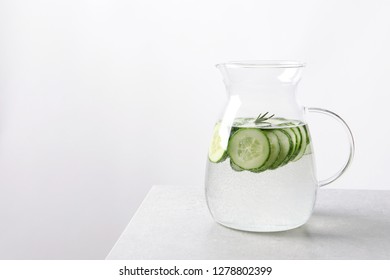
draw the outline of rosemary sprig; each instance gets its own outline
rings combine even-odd
[[[254,122],[255,124],[259,124],[266,121],[270,119],[275,115],[273,113],[272,115],[267,117],[268,112],[267,112],[263,114],[260,113]]]

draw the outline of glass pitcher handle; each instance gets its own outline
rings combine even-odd
[[[354,156],[355,147],[354,140],[352,133],[349,127],[345,121],[339,116],[331,111],[319,108],[307,107],[306,108],[307,112],[319,113],[327,115],[335,119],[341,123],[344,127],[347,133],[350,148],[349,151],[349,156],[347,160],[341,169],[336,173],[330,177],[326,179],[322,180],[319,181],[319,186],[321,187],[327,185],[331,183],[340,177],[346,170],[350,165]]]

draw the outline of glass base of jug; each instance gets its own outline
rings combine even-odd
[[[259,226],[247,225],[232,224],[221,222],[217,220],[214,219],[217,223],[225,227],[236,230],[251,232],[257,232],[259,233],[264,232],[262,233],[271,232],[279,232],[286,231],[298,228],[306,224],[307,220],[302,223],[297,224],[283,225],[263,225]]]

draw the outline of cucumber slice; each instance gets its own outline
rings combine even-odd
[[[290,134],[288,133],[283,129],[275,129],[271,131],[277,136],[280,148],[280,151],[278,156],[276,160],[270,167],[270,169],[275,169],[280,166],[284,165],[284,162],[289,159],[292,153],[293,143]]]
[[[233,126],[231,129],[229,138],[239,129],[241,128]]]
[[[250,123],[254,122],[255,119],[253,118],[235,118],[233,122],[233,126],[240,126]]]
[[[284,126],[288,121],[287,119],[283,118],[275,117],[277,118],[273,117],[275,118],[268,119],[267,122],[269,123],[273,126]]]
[[[289,128],[295,133],[296,137],[296,144],[294,152],[290,160],[290,161],[294,161],[294,160],[298,155],[300,153],[300,149],[302,144],[302,135],[300,129],[297,127],[291,127],[293,128]]]
[[[281,131],[285,131],[290,136],[292,144],[291,143],[291,147],[289,155],[282,164],[281,166],[287,164],[293,157],[296,150],[297,144],[297,137],[294,131],[290,128],[283,128],[285,129],[281,129]]]
[[[270,155],[270,143],[267,137],[263,131],[259,129],[253,128],[243,128],[236,131],[231,137],[229,141],[228,148],[228,153],[231,159],[236,165],[245,170],[257,169],[263,166],[268,159]]]
[[[270,149],[271,147],[270,155],[268,159],[264,165],[260,168],[256,170],[253,171],[258,172],[264,171],[271,167],[276,161],[277,160],[281,150],[278,137],[276,135],[273,131],[264,131],[270,143]]]
[[[210,161],[216,163],[222,162],[227,158],[227,154],[226,150],[222,147],[221,143],[221,139],[220,132],[221,124],[219,121],[215,126],[213,132],[212,140],[210,145],[209,150],[208,156]]]
[[[306,150],[304,154],[305,155],[313,153],[312,152],[312,148],[310,143],[309,143],[306,148]]]
[[[309,130],[307,125],[304,125],[304,128],[306,135],[307,146],[310,142],[310,137]]]
[[[235,171],[239,172],[243,171],[243,169],[237,165],[231,160],[230,159],[230,164],[232,169]]]
[[[307,139],[306,131],[304,126],[299,126],[298,129],[300,130],[301,136],[301,146],[297,155],[296,156],[293,160],[294,161],[296,161],[300,159],[305,153],[307,146],[308,146]]]

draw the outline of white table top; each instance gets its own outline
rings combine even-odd
[[[205,201],[203,188],[198,187],[162,186],[154,186],[149,193],[106,259],[390,259],[390,191],[348,190],[323,189],[319,190],[314,213],[308,223],[300,228],[284,232],[270,233],[253,233],[234,230],[221,226],[213,221],[208,211]]]

